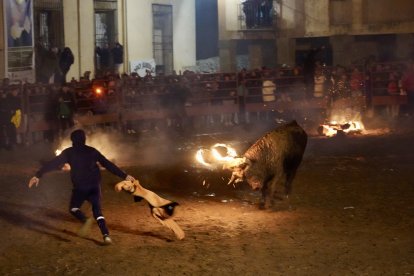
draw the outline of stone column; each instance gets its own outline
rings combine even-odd
[[[363,14],[362,5],[362,1],[364,0],[352,0],[352,28],[354,32],[360,32],[362,29]]]
[[[248,69],[252,69],[261,68],[263,65],[263,58],[262,47],[260,44],[256,43],[252,43],[252,44],[248,46],[249,64],[250,68]]]
[[[396,45],[395,58],[401,60],[409,60],[414,58],[414,35],[412,34],[398,34],[397,37],[396,41]]]
[[[63,0],[64,34],[65,32],[65,46],[71,48],[75,58],[75,60],[67,76],[67,80],[69,80],[73,77],[78,78],[86,71],[91,71],[91,77],[94,73],[95,36],[94,31],[95,22],[94,21],[94,2],[91,0]]]
[[[220,68],[219,72],[236,72],[237,68],[236,54],[236,41],[230,40],[223,40],[219,41],[219,46]]]
[[[286,64],[292,66],[296,65],[295,64],[295,55],[296,43],[295,39],[283,37],[284,38],[277,38],[276,44],[277,50],[277,63],[280,64]]]
[[[276,44],[274,40],[266,40],[262,47],[262,64],[267,67],[270,68],[275,68],[277,65],[277,57]]]
[[[354,39],[353,36],[347,35],[339,35],[335,36],[331,36],[330,39],[330,44],[332,45],[333,57],[333,63],[334,65],[339,64],[346,66],[350,65],[350,64],[352,60],[350,57],[351,53],[352,55],[353,43]]]

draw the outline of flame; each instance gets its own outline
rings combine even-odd
[[[200,149],[196,152],[196,156],[195,157],[197,161],[198,162],[203,165],[207,167],[210,167],[220,165],[225,165],[223,164],[234,162],[235,159],[239,159],[236,157],[238,156],[236,150],[230,146],[222,143],[218,143],[214,145],[209,149]],[[227,154],[223,156],[219,151],[218,148],[224,148]]]
[[[102,88],[98,87],[96,89],[95,87],[95,92],[97,95],[101,95],[103,92]]]
[[[61,169],[64,171],[70,171],[71,168],[69,164],[67,163],[65,163]],[[55,155],[57,156],[61,154],[63,150],[64,149],[68,147],[64,147],[63,149],[56,149],[55,151]]]
[[[196,154],[196,160],[200,163],[208,167],[211,166],[209,163],[205,162],[203,155],[203,153],[206,151],[203,149],[199,149]]]
[[[328,137],[332,137],[338,134],[338,131],[341,131],[345,133],[358,133],[362,132],[366,129],[365,128],[362,122],[358,121],[340,122],[342,123],[340,123],[336,121],[332,121],[329,123],[321,125],[322,129],[322,134]]]
[[[233,160],[237,155],[236,151],[231,147],[225,144],[217,143],[211,149],[213,155],[218,161],[222,161],[227,162]],[[226,156],[222,156],[218,151],[217,148],[218,148],[221,147],[226,148]]]
[[[66,143],[62,143],[55,151],[55,155],[57,156],[61,154],[63,150],[71,146],[70,145],[68,142],[64,142]]]

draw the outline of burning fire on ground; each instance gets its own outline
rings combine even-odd
[[[339,134],[362,134],[365,129],[363,124],[359,121],[353,121],[340,123],[335,121],[333,121],[328,123],[320,125],[318,129],[318,133],[321,135],[326,135],[324,136],[332,137]]]
[[[317,130],[319,134],[324,136],[331,137],[338,135],[344,135],[365,134],[365,128],[362,122],[361,116],[361,112],[352,108],[346,105],[337,105],[331,110],[329,118],[326,123],[320,125]]]

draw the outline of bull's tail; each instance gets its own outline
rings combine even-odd
[[[284,185],[285,191],[285,195],[289,195],[291,193],[292,189],[292,184],[293,180],[295,177],[297,169],[299,166],[301,162],[301,158],[292,158],[290,159],[286,159],[284,163],[284,170],[286,178],[285,181]]]
[[[285,195],[287,196],[291,194],[292,188],[292,183],[294,178],[296,174],[296,170],[293,171],[286,174],[285,189]]]

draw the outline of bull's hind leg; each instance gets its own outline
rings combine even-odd
[[[292,183],[294,178],[296,174],[296,169],[286,175],[286,179],[284,187],[285,187],[285,195],[287,198],[290,194],[292,190]]]

